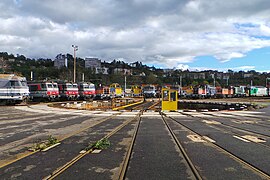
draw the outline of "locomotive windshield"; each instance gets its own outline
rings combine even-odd
[[[153,91],[154,89],[154,87],[152,86],[145,86],[143,89],[147,91]]]
[[[95,85],[94,84],[90,84],[89,87],[90,89],[94,89],[95,87]]]
[[[77,88],[78,87],[77,84],[73,84],[73,88]]]
[[[53,86],[50,82],[49,84],[47,84],[48,89],[49,88],[53,88]]]
[[[10,86],[13,87],[21,87],[22,85],[20,81],[10,81]]]

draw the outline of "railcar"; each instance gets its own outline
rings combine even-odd
[[[121,87],[118,83],[114,83],[110,85],[110,94],[112,98],[115,97],[123,97],[123,91]]]
[[[140,96],[142,95],[142,91],[141,86],[135,85],[134,84],[131,88],[131,93],[133,97]]]
[[[186,87],[181,87],[180,90],[180,95],[179,93],[180,97],[185,98],[191,98],[193,93],[193,89],[195,89],[191,86],[184,86]]]
[[[23,101],[28,99],[29,97],[29,87],[28,89],[26,78],[24,77],[17,76],[13,74],[0,74],[0,104],[5,104],[3,105],[12,104],[17,104],[22,102]]]
[[[201,85],[201,86],[194,87],[193,90],[192,98],[206,98],[207,94],[207,89],[205,85]]]
[[[95,85],[92,83],[82,82],[78,84],[79,91],[79,95],[81,99],[88,100],[86,99],[94,98],[94,97],[96,93]]]
[[[216,97],[219,98],[229,98],[233,97],[233,87],[221,88],[223,87],[216,87]]]
[[[53,101],[59,98],[59,91],[57,85],[57,83],[47,82],[29,82],[28,84],[30,92],[30,98],[35,101],[44,101],[48,100],[49,101]]]
[[[105,86],[100,84],[96,89],[96,95],[94,99],[110,99],[110,88],[109,86]]]
[[[153,85],[147,85],[143,87],[142,91],[143,95],[147,98],[149,98],[154,97],[152,98],[156,97],[156,87]]]
[[[258,86],[251,86],[249,89],[249,96],[267,96],[268,94],[267,88],[266,87]]]
[[[201,85],[193,88],[193,92],[192,97],[195,98],[212,98],[216,96],[216,87],[215,87],[208,85]]]
[[[235,86],[234,89],[234,93],[233,91],[234,97],[246,97],[247,93],[246,95],[246,89],[245,91],[246,87],[244,86]]]
[[[53,91],[55,95],[55,100],[59,100],[60,96],[59,88],[57,83],[56,82],[52,82],[53,87]]]
[[[79,91],[77,83],[63,82],[59,82],[58,85],[60,96],[61,99],[68,100],[75,100],[79,98]]]

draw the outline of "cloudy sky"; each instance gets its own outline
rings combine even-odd
[[[77,55],[83,58],[88,57],[96,57],[108,61],[119,59],[128,62],[140,61],[147,65],[165,68],[178,68],[195,70],[214,69],[222,71],[229,69],[237,71],[242,70],[253,70],[270,72],[270,0],[143,0],[25,0],[0,0],[0,51],[16,54],[22,54],[28,57],[35,58],[41,57],[54,59],[58,53],[68,53],[73,54],[72,44],[79,45]]]

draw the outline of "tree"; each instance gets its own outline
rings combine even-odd
[[[146,79],[145,83],[150,84],[156,84],[158,81],[157,77],[152,73],[150,73],[147,77],[146,75]]]
[[[203,85],[209,85],[209,82],[206,80],[204,80],[203,83]]]

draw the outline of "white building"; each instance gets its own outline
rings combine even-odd
[[[54,62],[54,67],[60,68],[63,67],[67,67],[67,58],[65,54],[58,54],[55,59]]]
[[[97,58],[85,58],[85,68],[93,68],[91,69],[101,68],[101,60],[100,60]]]
[[[103,74],[108,75],[109,73],[108,69],[109,70],[110,69],[106,67],[102,67],[100,68],[95,68],[95,74]]]

